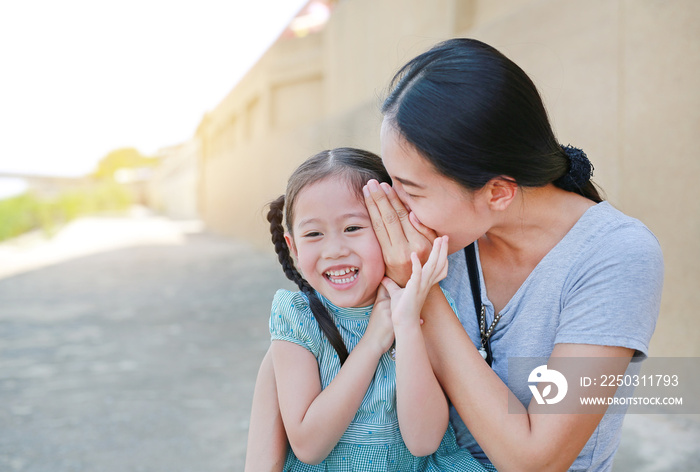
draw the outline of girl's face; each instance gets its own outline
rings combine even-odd
[[[434,230],[439,236],[449,235],[448,252],[452,253],[462,249],[485,233],[489,227],[489,216],[483,195],[478,191],[470,192],[451,179],[441,174],[409,143],[399,134],[385,118],[381,130],[381,154],[384,165],[392,179],[395,191],[406,207],[415,214],[422,224]]]
[[[336,305],[342,307],[363,307],[374,303],[378,287],[385,273],[385,269],[381,249],[375,234],[365,205],[344,179],[336,177],[329,177],[305,187],[298,193],[293,211],[292,236],[285,234],[285,240],[296,257],[299,269],[310,285]]]

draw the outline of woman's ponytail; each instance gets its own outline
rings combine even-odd
[[[601,203],[602,199],[592,180],[594,167],[583,150],[570,145],[561,145],[560,148],[564,153],[568,162],[568,170],[563,176],[553,181],[554,185],[565,190],[579,194],[597,203]]]

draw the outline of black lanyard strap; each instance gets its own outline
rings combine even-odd
[[[481,296],[479,271],[476,256],[475,243],[472,243],[464,248],[465,257],[470,283],[477,321],[477,328],[480,329],[481,322],[480,317],[482,309],[482,301]],[[487,339],[484,347],[487,354],[486,361],[490,367],[492,364],[492,354],[490,346],[490,340]]]

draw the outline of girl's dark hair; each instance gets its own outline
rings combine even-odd
[[[554,135],[541,98],[534,84],[521,68],[491,46],[472,39],[452,39],[441,43],[407,63],[392,79],[390,94],[382,106],[385,119],[441,173],[470,190],[480,189],[494,177],[512,178],[519,186],[539,187],[551,183],[597,202],[602,200],[588,173],[584,178],[567,178],[571,164],[569,148],[560,146]]]
[[[323,151],[313,156],[300,165],[289,178],[286,193],[270,203],[267,218],[270,224],[271,238],[280,263],[287,278],[294,282],[307,297],[312,312],[323,333],[337,353],[342,366],[348,355],[348,350],[331,315],[312,287],[303,277],[296,268],[284,238],[285,230],[291,235],[294,215],[294,206],[299,193],[304,187],[330,177],[339,177],[345,179],[352,189],[356,190],[358,199],[362,199],[362,187],[371,179],[391,183],[390,178],[378,156],[368,151],[352,148],[338,148]]]

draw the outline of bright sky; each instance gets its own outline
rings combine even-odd
[[[278,36],[307,0],[118,0],[105,1],[83,0],[19,0],[0,1],[0,171],[63,175],[82,175],[92,171],[99,160],[112,150],[122,147],[134,147],[148,155],[163,147],[183,142],[192,136],[205,112],[214,108]]]

